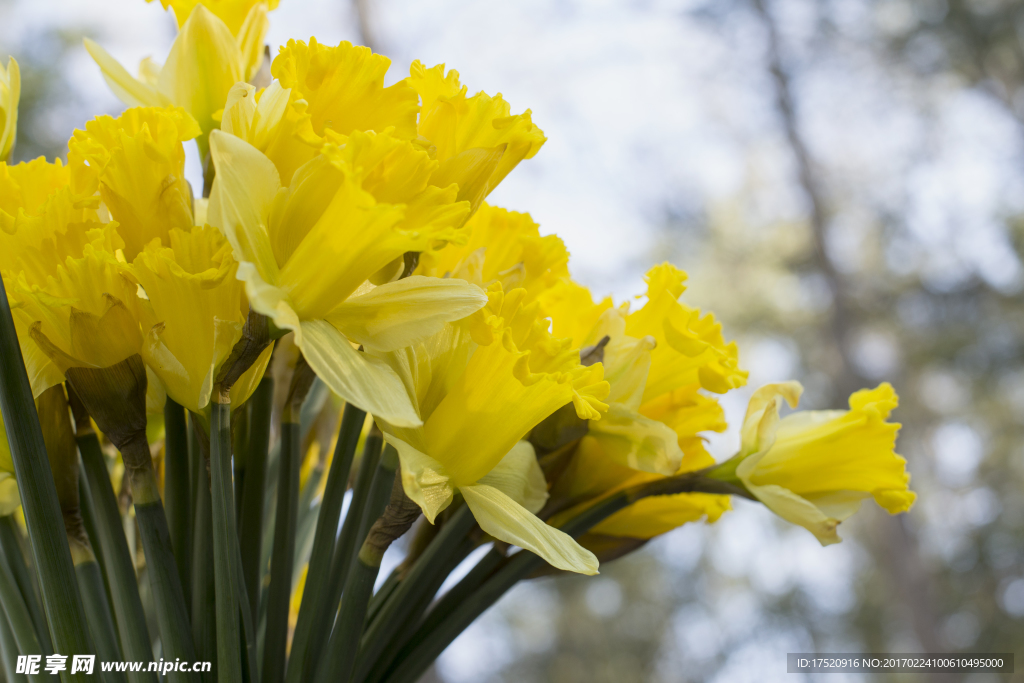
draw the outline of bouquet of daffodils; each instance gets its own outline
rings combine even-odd
[[[571,278],[565,245],[524,214],[487,204],[490,191],[546,142],[528,110],[516,114],[501,95],[471,94],[454,70],[413,62],[407,77],[385,88],[389,60],[365,47],[290,40],[272,59],[263,41],[276,0],[163,0],[181,29],[163,65],[145,59],[135,78],[92,40],[85,44],[113,91],[129,106],[119,117],[99,116],[72,133],[67,160],[0,163],[0,410],[0,643],[7,680],[38,680],[40,660],[63,680],[155,681],[413,683],[456,636],[519,581],[554,572],[598,573],[598,567],[685,523],[719,519],[735,495],[754,500],[828,544],[840,541],[836,527],[870,497],[892,514],[907,510],[914,501],[904,460],[894,452],[897,424],[886,421],[898,398],[888,383],[852,394],[847,411],[780,413],[784,402],[795,408],[802,388],[795,382],[768,385],[753,392],[736,455],[718,463],[705,450],[702,433],[726,429],[717,396],[744,385],[747,376],[713,316],[681,302],[686,274],[666,262],[649,270],[639,307],[599,300]],[[19,71],[13,58],[0,73],[0,159],[8,159],[16,137]],[[204,164],[204,188],[184,179],[185,147],[194,143]],[[387,577],[378,577],[385,550],[408,532],[405,559]],[[450,590],[439,593],[444,580],[481,545],[489,548]],[[83,670],[78,655],[142,665]]]

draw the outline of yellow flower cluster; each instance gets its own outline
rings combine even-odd
[[[824,542],[835,540],[835,527],[869,494],[892,513],[909,508],[908,476],[893,450],[896,426],[884,421],[897,400],[889,385],[853,395],[850,413],[799,413],[778,421],[779,398],[795,399],[795,385],[776,385],[755,392],[738,457],[716,470],[701,435],[727,427],[717,396],[746,384],[735,343],[727,343],[715,318],[681,301],[686,274],[667,263],[650,269],[642,306],[599,301],[569,276],[567,247],[554,235],[543,236],[531,216],[490,206],[486,197],[519,163],[534,156],[546,140],[527,110],[517,115],[500,95],[470,94],[456,71],[412,62],[408,77],[385,87],[390,60],[364,47],[289,40],[266,70],[262,45],[273,0],[161,0],[181,29],[163,65],[145,59],[134,78],[93,41],[85,43],[115,93],[131,107],[118,117],[100,116],[73,133],[66,165],[41,159],[0,168],[0,265],[35,396],[61,382],[71,368],[107,368],[138,355],[146,365],[151,411],[166,395],[200,415],[215,401],[242,404],[262,377],[274,346],[267,346],[224,397],[217,385],[248,321],[263,315],[274,339],[290,333],[309,366],[339,397],[371,413],[400,457],[403,488],[431,522],[459,495],[490,537],[534,551],[560,569],[593,574],[610,538],[643,541],[697,518],[716,519],[730,507],[727,495],[685,493],[641,499],[596,526],[580,544],[554,527],[618,492],[703,469],[746,490],[784,518],[809,528]],[[1,160],[14,140],[19,82],[16,62],[0,72]],[[205,164],[208,197],[199,197],[184,177],[186,143],[193,139]],[[539,452],[529,439],[557,417],[571,437]]]

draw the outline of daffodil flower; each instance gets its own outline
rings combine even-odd
[[[231,255],[231,247],[216,229],[206,226],[186,231],[174,229],[169,232],[169,246],[163,246],[154,239],[127,269],[127,273],[141,286],[143,298],[138,301],[139,318],[144,335],[140,352],[148,367],[160,378],[168,395],[193,413],[201,414],[209,406],[217,373],[241,335],[248,311],[243,284],[234,277],[238,266]],[[266,367],[273,348],[271,344],[231,388],[230,395],[232,405],[241,405],[254,390]]]
[[[686,274],[667,263],[653,268],[647,274],[647,303],[634,312],[628,306],[616,307],[607,299],[595,305],[588,290],[568,280],[544,293],[540,302],[552,318],[555,334],[567,334],[581,347],[591,346],[608,337],[602,353],[606,376],[611,385],[608,415],[587,430],[591,448],[600,448],[609,459],[632,470],[667,476],[682,471],[685,445],[692,454],[684,469],[695,469],[713,462],[701,446],[698,431],[724,429],[725,424],[716,401],[699,393],[701,389],[719,394],[745,383],[747,373],[738,368],[736,344],[724,342],[720,325],[711,314],[704,315],[679,301]]]
[[[499,94],[492,97],[483,92],[467,97],[468,87],[460,84],[458,71],[452,70],[446,72],[443,63],[428,69],[419,60],[411,64],[409,83],[422,99],[418,135],[429,141],[440,164],[431,180],[433,185],[444,186],[454,182],[460,186],[459,199],[469,201],[474,212],[491,191],[523,160],[534,157],[546,140],[544,134],[532,121],[530,110],[512,116],[510,105]]]
[[[139,77],[135,78],[94,41],[85,38],[85,47],[100,67],[108,84],[117,97],[130,106],[160,107],[173,106],[183,107],[198,123],[202,131],[197,140],[202,157],[207,153],[206,136],[218,125],[214,115],[223,108],[229,89],[238,82],[250,80],[260,67],[263,56],[263,39],[269,26],[267,2],[236,2],[228,0],[204,2],[169,2],[164,5],[174,7],[180,30],[162,67],[148,58],[140,66]]]
[[[426,341],[382,356],[401,376],[424,424],[409,429],[377,418],[387,440],[399,453],[404,490],[431,523],[452,501],[456,491],[462,495],[483,530],[495,538],[531,550],[558,568],[589,574],[597,573],[596,559],[567,536],[534,516],[546,499],[546,486],[532,447],[521,440],[537,423],[570,402],[582,419],[598,420],[605,407],[601,400],[607,392],[600,365],[583,367],[569,341],[551,338],[535,304],[523,305],[525,289],[503,293],[500,284],[491,284],[487,308],[462,323],[448,326]]]
[[[5,161],[9,158],[16,139],[17,128],[18,108],[20,96],[20,72],[17,62],[9,56],[7,68],[0,65],[0,161]]]
[[[29,329],[36,320],[44,319],[49,308],[33,309],[34,296],[26,297],[26,293],[43,291],[52,282],[59,282],[66,271],[61,268],[68,258],[82,258],[87,246],[112,252],[124,244],[116,232],[116,224],[105,226],[98,222],[94,206],[99,203],[72,193],[69,169],[58,160],[51,163],[40,158],[30,162],[9,166],[0,162],[0,270],[3,276],[33,394],[37,397],[48,388],[63,381],[63,373],[30,338]],[[48,295],[43,295],[44,301],[55,301]]]
[[[450,244],[440,250],[422,254],[416,273],[436,277],[457,277],[485,288],[493,282],[500,282],[506,291],[518,288],[526,289],[529,302],[568,276],[568,252],[562,240],[554,235],[541,236],[538,224],[526,213],[510,211],[484,203],[466,224],[465,229],[469,234],[465,244]]]
[[[803,389],[798,382],[767,385],[757,390],[750,401],[742,429],[742,446],[734,462],[736,478],[759,500],[780,517],[811,531],[822,545],[840,542],[836,527],[858,510],[864,499],[871,497],[892,515],[908,510],[917,496],[908,488],[910,477],[906,470],[906,461],[894,451],[899,424],[886,421],[899,401],[891,385],[884,383],[872,390],[862,390],[850,395],[850,411],[802,411],[779,419],[779,409],[783,400],[795,406]]]
[[[388,133],[352,132],[344,145],[325,144],[322,154],[298,169],[285,187],[273,162],[249,142],[222,131],[214,131],[209,139],[216,173],[207,214],[209,222],[222,231],[232,246],[251,307],[270,318],[279,330],[293,330],[297,344],[316,374],[342,398],[396,425],[413,426],[420,422],[396,374],[381,360],[356,350],[354,344],[386,352],[407,346],[440,330],[446,322],[466,317],[487,303],[482,289],[463,281],[415,276],[374,286],[367,280],[409,251],[424,251],[460,238],[468,204],[455,201],[458,187],[436,188],[427,183],[437,164],[421,149]]]
[[[193,223],[192,191],[184,176],[185,153],[182,143],[201,133],[194,119],[182,108],[135,108],[127,110],[118,117],[100,116],[87,123],[84,130],[76,130],[69,143],[69,163],[74,191],[79,195],[88,196],[98,193],[111,216],[119,225],[118,230],[124,241],[124,255],[127,261],[133,260],[153,238],[159,238],[166,246],[169,231],[174,228],[190,229]]]

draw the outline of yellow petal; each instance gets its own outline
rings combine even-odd
[[[645,417],[620,403],[610,403],[607,413],[599,420],[590,424],[588,435],[599,443],[606,456],[615,462],[635,470],[671,476],[678,471],[684,454],[679,446],[676,433],[665,424]]]
[[[840,520],[828,516],[809,501],[780,486],[775,485],[753,486],[748,485],[748,489],[775,514],[789,522],[805,528],[813,534],[823,546],[841,542],[837,530]]]
[[[538,555],[558,569],[589,575],[598,574],[598,562],[596,557],[563,532],[546,524],[498,489],[484,484],[478,484],[459,488],[482,530],[496,539],[521,547]]]
[[[717,394],[745,384],[747,373],[738,367],[738,352],[735,343],[726,343],[722,335],[721,326],[711,314],[704,314],[680,302],[679,298],[684,288],[686,274],[667,262],[651,269],[646,275],[648,283],[647,301],[642,308],[627,315],[625,334],[637,338],[651,335],[658,344],[651,354],[651,366],[644,394],[645,401],[690,384],[698,383],[704,388]]]
[[[142,357],[161,378],[170,397],[193,412],[199,412],[209,404],[215,378],[220,366],[239,338],[246,319],[247,307],[243,309],[244,285],[235,276],[237,264],[231,257],[231,248],[217,229],[208,226],[187,232],[175,230],[170,233],[170,247],[162,247],[154,241],[133,263],[129,270],[145,291],[146,300],[140,303],[140,316],[144,329],[148,330]]]
[[[7,68],[0,67],[0,162],[8,160],[16,140],[17,124],[21,85],[19,67],[14,57],[9,57]]]
[[[446,323],[465,318],[487,304],[487,297],[480,288],[460,280],[414,276],[382,285],[361,296],[350,297],[328,315],[327,319],[353,341],[378,351],[390,351],[405,347],[439,332]]]
[[[318,377],[343,399],[361,408],[376,417],[400,427],[413,427],[422,423],[401,380],[395,372],[381,360],[355,350],[347,339],[327,321],[318,320],[309,322],[303,321],[295,339],[307,361]]]
[[[525,290],[515,290],[504,296],[499,286],[491,285],[492,302],[478,315],[486,320],[492,340],[475,350],[467,365],[448,387],[446,394],[426,421],[424,429],[430,455],[444,464],[456,485],[471,484],[491,470],[527,432],[548,416],[571,401],[583,419],[598,419],[605,405],[599,400],[607,394],[608,386],[601,378],[602,366],[581,367],[578,351],[570,348],[566,340],[554,340],[547,331],[547,321],[538,318],[537,305],[522,306]]]
[[[423,102],[418,131],[435,146],[437,158],[442,164],[438,172],[437,185],[455,182],[466,188],[475,209],[480,203],[521,160],[534,156],[546,140],[541,130],[533,124],[529,110],[519,115],[510,115],[510,105],[499,95],[492,97],[482,92],[466,98],[467,89],[459,84],[458,73],[453,70],[445,74],[444,64],[427,69],[417,60],[411,67],[409,82],[421,95]],[[445,162],[456,160],[452,166],[446,166]]]
[[[770,409],[775,412],[769,419],[778,422],[778,413],[784,399],[792,407],[796,407],[803,390],[802,384],[795,381],[784,382],[765,385],[757,389],[751,397],[741,430],[741,454],[752,454],[762,450],[767,451],[767,445],[761,446],[761,437],[768,435],[768,429],[762,423]],[[773,440],[775,431],[771,431],[771,437]]]
[[[478,484],[490,486],[498,490],[531,513],[536,514],[542,509],[548,498],[547,485],[544,474],[538,462],[534,448],[528,441],[519,441],[491,471],[479,480]]]
[[[271,248],[267,227],[271,206],[280,186],[277,170],[268,158],[244,140],[219,131],[214,131],[210,136],[211,154],[216,171],[207,212],[208,221],[223,233],[233,248],[236,260],[253,264],[263,280],[275,286],[279,278],[279,269]]]
[[[212,115],[223,108],[229,91],[236,82],[247,80],[245,59],[233,34],[225,23],[202,5],[198,5],[190,14],[175,40],[159,77],[158,90],[169,101],[184,108],[196,119],[205,135],[218,126]]]
[[[703,519],[710,523],[717,521],[725,511],[732,509],[729,496],[696,493],[649,497],[642,499],[613,515],[594,527],[592,531],[599,534],[646,539],[653,538],[691,522],[695,522]]]
[[[457,277],[484,287],[495,281],[500,282],[506,291],[518,288],[526,289],[533,298],[557,283],[567,274],[568,253],[562,240],[553,235],[540,237],[539,227],[528,214],[515,212],[484,204],[465,224],[468,240],[463,244],[452,242],[440,250],[421,254],[417,273],[437,277]],[[556,332],[559,337],[568,335]]]
[[[135,78],[105,50],[92,40],[85,38],[84,44],[87,51],[101,69],[104,79],[115,95],[123,102],[129,106],[136,107],[159,107],[171,105],[171,101],[154,87]]]
[[[396,136],[409,140],[416,136],[416,118],[419,110],[417,94],[404,80],[385,88],[383,84],[391,60],[381,55],[373,54],[369,48],[342,42],[336,47],[322,46],[312,37],[308,45],[301,41],[290,40],[273,62],[272,75],[280,80],[284,87],[296,89],[309,104],[308,110],[315,134],[323,136],[328,129],[342,135],[348,135],[353,131],[383,131],[393,126]]]
[[[118,231],[125,243],[125,257],[130,261],[155,237],[168,245],[168,231],[174,228],[190,229],[192,225],[192,192],[184,176],[185,155],[182,143],[200,133],[196,123],[183,109],[165,108],[133,108],[116,118],[101,116],[87,123],[84,130],[76,130],[69,143],[69,165],[75,191],[86,195],[98,190],[111,215],[119,224]]]
[[[419,505],[428,521],[434,525],[436,516],[452,502],[454,490],[450,484],[444,467],[438,462],[395,435],[385,433],[384,439],[397,450],[401,464],[401,474],[404,489],[409,498]]]

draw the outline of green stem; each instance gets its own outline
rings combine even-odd
[[[113,603],[109,586],[109,579],[106,568],[108,564],[103,558],[102,551],[98,541],[99,535],[96,518],[95,508],[87,482],[85,478],[83,468],[79,467],[80,472],[78,478],[80,507],[83,525],[92,551],[99,566],[109,611]],[[117,638],[115,628],[115,643]],[[110,623],[114,623],[113,616]]]
[[[386,504],[387,496],[379,492],[373,504],[377,509],[371,510],[368,501],[374,488],[375,478],[381,458],[382,435],[374,425],[366,438],[353,493],[345,520],[335,547],[325,591],[321,591],[321,599],[314,603],[314,613],[302,664],[301,675],[297,681],[309,681],[317,672],[317,664],[330,635],[348,573],[353,563],[352,558],[364,517],[370,515],[376,518]]]
[[[161,636],[163,659],[195,660],[195,651],[189,619],[170,541],[170,536],[162,505],[158,499],[150,502],[135,502],[135,514],[146,559],[147,575],[152,593]],[[198,679],[190,673],[172,672],[168,674],[168,680],[185,682]]]
[[[350,571],[345,584],[343,597],[336,624],[327,647],[327,656],[318,664],[316,683],[349,683],[351,677],[368,604],[380,567],[382,557],[379,553],[361,551]]]
[[[251,405],[248,401],[235,411],[232,417],[232,429],[234,481],[235,518],[237,524],[241,518],[241,508],[243,499],[246,475],[248,464],[248,446],[250,435],[250,422],[249,417]]]
[[[204,683],[212,683],[217,680],[216,615],[213,560],[212,504],[209,478],[205,460],[199,450],[199,440],[197,435],[194,440],[195,452],[195,468],[193,480],[196,484],[192,563],[192,632],[198,660],[212,662],[211,671],[202,673],[201,677]],[[198,427],[193,422],[193,432]]]
[[[413,637],[432,600],[448,576],[473,550],[478,544],[470,534],[462,538],[454,549],[441,552],[442,560],[436,563],[436,568],[418,580],[419,585],[411,589],[411,597],[400,604],[389,602],[394,599],[397,588],[388,598],[388,602],[395,605],[400,614],[399,625],[394,634],[387,640],[374,661],[360,659],[358,673],[360,681],[368,682],[382,680],[398,654]],[[402,586],[404,580],[397,585]]]
[[[295,530],[299,492],[299,468],[301,463],[299,422],[286,422],[281,423],[281,444],[277,486],[276,517],[271,561],[270,586],[267,599],[266,630],[264,644],[263,679],[269,682],[281,681],[285,672],[286,645],[295,542]]]
[[[417,630],[412,638],[397,656],[392,669],[384,680],[388,683],[413,683],[455,638],[479,616],[491,606],[510,588],[542,565],[544,560],[531,552],[520,551],[507,560],[472,593],[457,586],[460,594],[471,593],[458,604],[448,604],[453,608],[449,614],[439,614],[437,619],[428,618]],[[636,500],[629,491],[623,491],[604,500],[563,525],[562,530],[575,537]],[[461,583],[479,579],[479,575],[471,572]]]
[[[171,542],[184,596],[187,604],[191,596],[190,576],[192,543],[191,539],[192,525],[191,484],[190,479],[188,445],[188,435],[184,409],[168,396],[164,408],[165,430],[165,473],[164,496],[167,520],[171,536]]]
[[[358,556],[351,564],[344,587],[340,610],[328,643],[325,656],[317,663],[315,682],[326,683],[336,680],[342,683],[347,683],[351,680],[365,620],[368,604],[384,553],[393,538],[381,545],[376,545],[367,538],[362,544]],[[396,474],[399,464],[397,451],[390,444],[385,447],[380,459],[367,500],[362,526],[367,526],[367,520],[378,521],[397,486],[401,486],[400,482],[396,482]]]
[[[9,622],[18,651],[22,654],[36,654],[41,650],[28,609],[19,589],[9,562],[4,555],[0,560],[0,600]],[[30,681],[43,681],[50,677],[40,674],[28,676]]]
[[[466,540],[466,536],[476,523],[468,505],[463,504],[445,523],[438,534],[428,546],[396,589],[362,640],[356,674],[357,680],[362,680],[377,661],[384,650],[396,637],[404,624],[415,620],[426,608],[448,573],[453,569],[452,556],[459,560],[473,548],[471,544],[460,549]]]
[[[14,634],[5,612],[0,604],[0,653],[3,659],[3,667],[7,683],[26,683],[28,679],[23,673],[17,673],[16,663],[19,650]]]
[[[123,661],[115,633],[115,629],[107,598],[99,565],[96,560],[80,562],[75,568],[96,647],[96,657],[102,661]],[[101,672],[105,681],[109,683],[127,681],[124,672]]]
[[[235,575],[233,567],[235,552],[231,545],[234,541],[235,524],[232,481],[230,414],[230,404],[211,402],[211,497],[216,615],[218,678],[219,683],[242,683],[241,639],[238,596],[235,589]]]
[[[367,612],[367,627],[371,626],[379,615],[383,607],[390,598],[401,581],[402,566],[394,568],[377,592],[371,597]]]
[[[244,578],[251,615],[258,615],[258,602],[260,591],[260,566],[264,497],[269,445],[272,402],[275,383],[271,377],[265,375],[250,399],[250,434],[248,443],[246,484],[243,491],[239,532],[242,574]]]
[[[0,281],[0,404],[24,511],[33,557],[33,563],[39,575],[42,600],[55,651],[62,653],[87,653],[93,651],[87,627],[82,599],[77,586],[70,552],[63,529],[64,525],[42,433],[5,289]],[[74,675],[68,674],[64,681],[88,681],[88,677],[80,671]]]
[[[287,683],[301,683],[306,652],[311,630],[314,626],[324,629],[325,615],[334,612],[323,609],[322,593],[314,588],[328,584],[340,516],[354,455],[366,413],[353,405],[347,404],[344,410],[334,453],[320,508],[305,585],[312,590],[303,590],[287,673]],[[380,447],[380,436],[375,436],[378,451]]]
[[[104,562],[122,651],[126,659],[134,661],[152,661],[153,655],[146,619],[139,593],[134,563],[122,526],[121,514],[98,439],[94,433],[87,433],[76,437],[81,457],[82,467],[91,497],[96,521],[97,537],[92,540],[100,549],[100,556]],[[131,683],[156,683],[157,677],[153,672],[128,672]]]
[[[245,650],[247,667],[245,680],[251,683],[258,683],[261,677],[258,666],[257,645],[257,637],[253,612],[248,601],[240,597],[239,601],[241,616],[243,643]],[[244,596],[246,583],[243,573],[241,551],[236,536],[235,545],[236,549],[234,567],[236,578],[236,583],[239,588],[240,596]]]
[[[37,595],[28,566],[26,565],[20,542],[20,533],[13,514],[0,517],[0,550],[6,556],[30,614],[41,648],[40,652],[44,657],[53,653],[52,644],[48,628]]]

